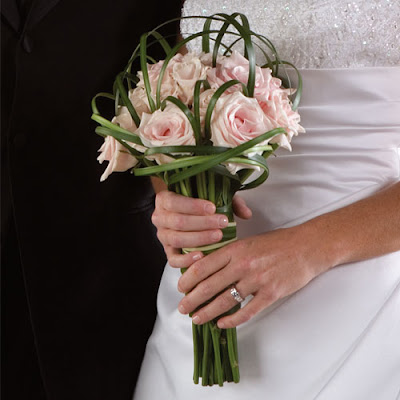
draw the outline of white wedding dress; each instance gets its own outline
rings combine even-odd
[[[256,1],[189,0],[184,4],[183,15],[208,15],[218,12],[230,13],[238,11],[247,15],[252,29],[269,37],[276,46],[282,59],[293,62],[301,71],[304,81],[304,89],[299,111],[307,132],[292,140],[293,151],[279,150],[277,157],[269,159],[270,179],[257,189],[242,193],[253,212],[252,220],[238,223],[238,234],[242,237],[281,227],[289,227],[366,197],[400,180],[400,0],[294,0]],[[191,320],[176,310],[181,297],[176,288],[181,271],[169,267],[165,269],[158,297],[158,319],[148,344],[134,400],[205,400],[209,399],[228,400],[264,399],[273,400],[400,400],[400,251],[380,257],[337,267],[316,278],[301,290],[266,309],[250,321],[238,328],[239,357],[241,380],[239,384],[225,384],[223,388],[194,385],[192,381],[193,370]],[[186,20],[182,24],[182,34],[197,32],[202,26],[202,21]],[[201,50],[198,43],[188,47],[192,50]]]

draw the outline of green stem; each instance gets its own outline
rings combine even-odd
[[[240,379],[239,373],[238,362],[236,352],[237,354],[237,350],[235,350],[237,347],[236,338],[234,333],[233,332],[237,328],[231,328],[227,329],[227,336],[228,350],[230,363],[233,377],[233,382],[238,383]]]
[[[209,323],[205,323],[203,326],[203,350],[202,371],[202,386],[207,386],[208,384],[209,379],[210,359],[210,352],[211,348],[210,343],[211,339]]]
[[[185,184],[186,181],[185,180],[181,180],[180,182],[179,180],[180,190],[181,194],[187,197],[189,197],[189,193],[187,188]],[[176,171],[179,172],[179,170]]]
[[[193,380],[195,384],[199,384],[199,347],[198,349],[199,340],[197,328],[197,325],[196,325],[192,323],[193,346],[194,356],[194,367]]]
[[[218,382],[219,386],[223,386],[223,377],[221,360],[220,343],[220,337],[221,331],[214,322],[210,322],[210,325],[212,337],[214,353],[215,365],[215,372],[216,378],[217,376],[216,382]]]
[[[226,330],[222,330],[221,339],[221,345],[223,357],[224,376],[224,380],[230,382],[234,381],[233,380],[232,372],[230,364],[226,334]]]
[[[203,343],[203,327],[200,325],[198,325],[197,328],[198,344],[197,349],[198,347],[198,369],[200,377],[202,377],[202,364],[204,348]]]
[[[214,358],[210,356],[208,361],[209,363],[209,373],[208,382],[208,386],[213,386],[215,382],[214,381],[214,364],[212,360]]]
[[[205,199],[206,199],[205,192],[204,194],[202,180],[201,174],[197,174],[199,175],[196,175],[196,179],[197,189],[198,198]]]
[[[229,204],[230,202],[229,200],[230,196],[229,191],[230,193],[230,179],[224,176],[222,178],[223,182],[222,195],[222,199],[224,204]]]
[[[222,388],[223,384],[222,370],[221,368],[221,376],[222,382],[220,385],[219,383],[220,377],[219,379],[218,372],[218,368],[217,364],[218,360],[221,364],[221,360],[214,355],[214,360],[213,371],[214,369],[213,380],[214,384],[218,383],[220,387],[221,386]]]
[[[237,332],[236,328],[232,328],[232,335],[234,343],[235,358],[238,362],[238,354],[237,337]]]
[[[189,178],[184,180],[185,186],[189,197],[192,197],[192,190],[190,182],[190,179]]]
[[[215,186],[215,175],[213,171],[209,170],[208,173],[208,196],[209,200],[213,202],[214,204],[216,203]]]
[[[208,195],[206,179],[206,173],[204,172],[202,172],[200,173],[201,179],[202,190],[204,195],[204,199],[208,199]]]

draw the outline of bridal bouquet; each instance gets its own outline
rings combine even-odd
[[[143,35],[124,71],[118,74],[115,80],[113,94],[100,93],[92,100],[93,118],[100,125],[95,132],[105,138],[98,159],[101,164],[105,160],[109,162],[100,180],[104,180],[114,171],[125,171],[129,169],[137,176],[156,176],[164,180],[170,190],[183,195],[210,200],[217,206],[217,213],[225,214],[230,222],[220,242],[210,246],[182,249],[183,253],[199,250],[207,254],[237,239],[231,199],[237,191],[256,187],[267,179],[269,172],[266,160],[279,146],[291,150],[290,142],[293,136],[305,130],[299,125],[300,117],[296,110],[301,95],[301,78],[298,74],[298,91],[291,88],[285,70],[286,64],[295,67],[288,62],[280,60],[274,46],[267,38],[252,31],[245,15],[238,14],[218,14],[208,17],[191,17],[205,19],[203,30],[188,36],[172,48],[156,29]],[[218,329],[215,320],[200,326],[192,324],[194,352],[194,382],[198,383],[201,376],[203,385],[222,384],[226,381],[239,382],[238,354],[236,329]],[[110,121],[103,117],[97,108],[96,101],[99,96],[114,100],[116,116]],[[198,54],[190,52],[184,55],[178,52],[190,41],[202,37],[202,53]],[[148,56],[147,49],[155,45],[161,45],[165,51],[165,59],[158,61]],[[259,49],[266,61],[261,66],[256,64],[255,48]],[[132,62],[140,58],[141,71],[132,73]],[[242,52],[234,50],[241,43]],[[255,171],[257,178],[249,179]],[[215,45],[210,52],[210,41]],[[211,24],[218,24],[217,30]],[[238,304],[231,313],[241,306]]]

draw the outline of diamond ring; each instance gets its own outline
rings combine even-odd
[[[239,303],[243,302],[244,300],[239,293],[235,286],[233,286],[230,291],[231,294],[234,299]]]

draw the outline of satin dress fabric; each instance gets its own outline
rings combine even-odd
[[[176,288],[181,271],[166,266],[158,296],[158,315],[155,327],[148,344],[134,399],[139,400],[167,399],[218,400],[253,399],[284,400],[395,400],[400,398],[400,251],[372,259],[338,266],[319,276],[294,294],[278,301],[238,328],[239,357],[241,380],[239,384],[225,384],[223,388],[194,385],[192,381],[193,366],[191,320],[176,310],[182,296]],[[400,180],[400,67],[368,67],[345,69],[301,69],[304,82],[303,94],[299,111],[307,132],[293,139],[291,152],[281,149],[269,159],[270,177],[261,187],[241,193],[254,213],[250,221],[238,221],[238,235],[244,237],[279,228],[298,225],[314,217],[347,205],[371,195]]]

